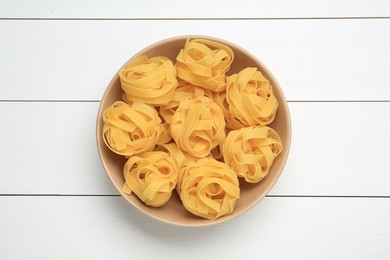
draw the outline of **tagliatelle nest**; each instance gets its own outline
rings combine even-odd
[[[140,103],[136,103],[128,104],[122,101],[118,101],[104,111],[103,116],[104,125],[103,130],[103,139],[107,146],[114,152],[121,155],[129,156],[154,149],[155,144],[159,142],[160,137],[164,137],[165,141],[169,139],[167,136],[167,132],[161,123],[161,119],[159,118],[156,110],[152,107],[146,104]]]

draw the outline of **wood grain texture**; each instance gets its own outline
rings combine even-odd
[[[243,47],[260,59],[271,71],[280,83],[288,100],[390,100],[390,53],[387,48],[390,44],[390,19],[382,20],[315,20],[235,21],[231,20],[223,21],[0,21],[0,33],[3,37],[0,43],[0,66],[2,70],[0,77],[0,100],[100,100],[107,85],[119,68],[134,54],[145,47],[159,40],[174,36],[190,34],[200,34],[209,35],[225,39]],[[239,32],[233,28],[240,28]]]
[[[0,259],[269,259],[305,259],[390,260],[390,182],[388,162],[390,151],[389,125],[390,105],[390,0],[301,0],[187,1],[169,0],[123,1],[0,0],[0,234]],[[95,123],[100,98],[113,75],[130,57],[143,48],[164,38],[189,34],[209,35],[230,41],[246,49],[260,59],[277,78],[289,102],[292,119],[293,136],[289,159],[279,180],[265,199],[239,218],[214,227],[187,229],[160,223],[141,214],[117,194],[100,163],[95,140]]]
[[[142,215],[129,205],[120,197],[0,197],[0,205],[8,210],[2,212],[0,226],[2,236],[7,238],[0,245],[1,256],[5,259],[24,259],[36,256],[40,259],[78,259],[82,258],[95,259],[200,259],[237,259],[351,259],[355,260],[366,259],[387,260],[390,256],[390,221],[390,205],[386,199],[286,198],[267,198],[243,215],[232,221],[212,227],[195,229],[187,229],[160,223]]]
[[[34,1],[34,5],[30,5],[28,1],[22,0],[10,1],[2,0],[0,3],[0,18],[75,18],[79,19],[92,18],[136,18],[140,19],[151,18],[266,18],[296,18],[319,17],[377,17],[390,16],[390,6],[388,1],[384,0],[359,0],[355,1],[349,0],[317,0],[313,1],[307,0],[296,0],[292,1],[274,0],[263,0],[259,1],[253,0],[248,0],[240,1],[238,5],[236,1],[229,0],[225,1],[219,0],[215,1],[197,0],[192,0],[184,2],[177,0],[160,1],[156,0],[138,1],[133,1],[117,0],[108,2],[100,0],[98,1],[75,1],[77,0],[63,1],[58,0],[52,1],[40,0]]]
[[[109,194],[115,194],[103,169],[98,156],[95,138],[95,127],[98,103],[55,103],[0,103],[0,114],[4,121],[0,128],[0,146],[2,151],[2,158],[0,162],[0,171],[6,180],[1,182],[1,193],[18,193],[22,194],[29,193],[75,194],[79,193],[84,194],[94,193]]]
[[[293,102],[289,104],[292,119],[293,138],[289,157],[284,172],[270,194],[274,195],[311,196],[390,196],[390,178],[387,159],[390,152],[390,139],[386,137],[390,130],[390,125],[384,120],[390,113],[390,103],[333,103],[323,102],[319,103]],[[98,156],[95,138],[95,127],[98,103],[76,102],[2,102],[0,106],[0,115],[2,122],[0,129],[0,146],[3,152],[0,162],[0,171],[6,180],[0,183],[0,194],[93,194],[104,195],[117,194],[106,175]]]

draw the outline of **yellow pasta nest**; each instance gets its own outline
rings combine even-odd
[[[157,111],[150,105],[139,103],[134,103],[128,104],[122,101],[117,101],[103,112],[103,119],[104,123],[103,130],[103,138],[106,145],[114,152],[121,155],[129,156],[146,151],[150,151],[154,148],[155,144],[159,142],[161,137],[164,136],[164,140],[160,141],[166,141],[170,138],[168,131],[161,125],[161,120],[158,116]]]
[[[240,196],[239,182],[236,174],[232,169],[225,164],[212,158],[203,158],[196,161],[189,162],[182,167],[179,174],[178,188],[181,199],[185,208],[195,215],[212,220],[231,213],[234,209],[236,203]]]
[[[188,40],[185,45],[176,58],[177,62],[176,64],[178,77],[197,86],[217,92],[225,90],[225,80],[226,76],[225,73],[229,71],[234,55],[233,51],[228,46],[216,42],[202,39],[196,39],[192,40]]]
[[[255,68],[249,67],[227,78],[226,97],[226,101],[228,105],[228,113],[226,113],[226,106],[223,102],[219,101],[224,108],[228,126],[233,129],[237,129],[248,126],[259,125],[266,125],[272,122],[275,116],[278,106],[278,102],[272,91],[272,87],[267,79]]]
[[[223,145],[223,155],[225,163],[231,167],[239,176],[244,178],[247,182],[256,183],[262,180],[267,175],[275,157],[281,152],[282,148],[280,137],[272,128],[266,126],[262,126],[258,126],[242,128],[238,130],[234,130],[229,133]]]
[[[161,151],[153,151],[151,152],[146,152],[130,157],[127,161],[124,168],[124,173],[125,183],[122,189],[123,192],[129,194],[133,192],[147,205],[154,207],[158,207],[164,205],[170,198],[173,190],[176,186],[178,172],[181,166],[176,159],[165,152]]]
[[[206,97],[199,97],[192,99],[188,99],[181,102],[174,115],[172,116],[170,128],[171,135],[180,149],[196,157],[204,157],[209,155],[210,151],[225,139],[225,123],[223,114],[220,108],[210,99]]]
[[[127,194],[134,194],[147,205],[157,207],[164,205],[172,195],[173,190],[176,189],[185,208],[195,215],[212,220],[232,213],[240,196],[239,177],[250,183],[257,183],[267,175],[274,160],[282,150],[281,140],[276,132],[268,126],[274,119],[278,106],[277,100],[267,79],[255,68],[248,67],[231,76],[226,75],[230,68],[234,57],[233,51],[227,45],[204,39],[193,39],[186,42],[184,47],[177,56],[175,65],[167,58],[158,56],[150,58],[143,56],[137,57],[123,68],[119,73],[124,101],[117,101],[103,112],[103,137],[106,144],[113,152],[128,157],[123,170],[125,182],[121,191]]]
[[[150,59],[145,56],[140,56],[131,62],[119,72],[120,82],[121,80],[121,86],[125,93],[124,98],[125,100],[133,102],[140,102],[155,105],[167,104],[169,102],[173,99],[174,92],[177,86],[176,71],[172,62],[172,61],[165,57],[154,57]]]
[[[169,124],[171,123],[171,119],[173,115],[176,111],[181,101],[183,101],[189,98],[194,98],[202,96],[206,96],[212,99],[213,95],[213,92],[209,90],[194,85],[190,83],[180,79],[178,81],[178,85],[174,93],[173,100],[166,105],[160,106],[159,112],[162,118]]]

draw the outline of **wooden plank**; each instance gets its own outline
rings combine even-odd
[[[385,0],[376,0],[372,1],[364,0],[353,1],[349,0],[343,0],[339,1],[333,0],[317,0],[313,1],[307,0],[284,1],[282,0],[266,1],[246,0],[242,1],[238,4],[234,1],[207,1],[203,0],[199,1],[188,1],[184,4],[183,2],[177,0],[161,1],[156,0],[138,1],[139,2],[119,0],[107,2],[105,1],[78,1],[74,0],[68,1],[48,1],[42,0],[34,1],[34,5],[29,5],[28,1],[22,0],[15,1],[0,1],[0,18],[37,18],[134,18],[142,19],[149,18],[296,18],[319,17],[377,17],[390,16],[390,9],[389,2]]]
[[[284,172],[270,194],[275,195],[344,196],[390,196],[390,178],[387,160],[390,149],[390,139],[386,137],[390,131],[390,125],[386,120],[390,112],[390,103],[330,103],[326,102],[316,103],[293,103],[289,103],[292,117],[293,131],[292,147]],[[0,102],[0,115],[2,122],[0,129],[0,146],[4,152],[0,161],[0,171],[4,179],[0,184],[0,194],[99,194],[103,195],[117,194],[106,175],[98,156],[95,138],[95,126],[98,104],[94,102]]]
[[[389,199],[287,198],[267,198],[248,212],[236,219],[217,226],[195,229],[187,229],[161,223],[143,215],[130,206],[120,197],[0,197],[2,209],[0,228],[4,240],[0,245],[1,256],[6,259],[23,259],[39,256],[39,259],[153,259],[178,259],[182,258],[197,259],[201,256],[205,259],[353,259],[389,259],[390,255],[390,206]]]
[[[58,103],[0,103],[0,112],[3,122],[0,127],[0,146],[3,152],[0,167],[3,178],[7,180],[1,182],[1,193],[15,193],[20,194],[33,193],[66,194],[115,193],[102,167],[97,151],[95,139],[96,119],[98,103]]]
[[[273,73],[281,85],[288,100],[390,100],[390,50],[390,19],[371,20],[280,20],[266,21],[262,20],[172,21],[0,21],[0,34],[3,38],[0,42],[0,100],[99,100],[112,77],[126,60],[143,48],[159,40],[178,35],[197,34],[210,35],[228,40],[242,46],[261,60]]]
[[[298,195],[332,195],[351,196],[355,195],[372,196],[386,196],[390,195],[389,191],[390,183],[387,158],[390,153],[390,140],[387,136],[390,131],[390,125],[387,119],[390,114],[390,103],[327,103],[312,103],[301,102],[297,103],[289,103],[292,119],[292,145],[289,158],[281,179],[272,190],[271,194]]]

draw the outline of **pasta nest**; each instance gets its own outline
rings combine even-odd
[[[210,90],[219,92],[225,90],[225,80],[226,78],[225,73],[229,71],[232,62],[234,58],[234,53],[228,46],[212,41],[201,39],[195,39],[193,40],[187,40],[183,50],[182,48],[176,59],[177,76],[182,79],[193,84]]]
[[[150,104],[155,106],[158,105],[166,104],[173,99],[174,92],[177,86],[176,70],[171,60],[165,57],[160,57],[160,56],[149,58],[145,56],[140,56],[131,62],[119,72],[120,82],[121,80],[121,86],[124,92],[124,100],[132,102],[141,102]]]
[[[209,155],[211,150],[219,144],[225,139],[225,122],[223,114],[221,110],[210,98],[204,97],[199,97],[195,98],[190,98],[181,102],[175,113],[172,117],[170,127],[170,133],[179,148],[193,156],[198,157],[204,157]]]
[[[130,195],[132,191],[147,205],[154,207],[158,207],[163,205],[170,199],[173,190],[176,186],[178,173],[181,165],[175,158],[168,153],[163,151],[154,151],[150,152],[146,152],[130,157],[127,161],[124,167],[124,174],[125,182],[122,191]]]
[[[273,92],[272,87],[267,79],[255,68],[249,67],[227,78],[226,92],[225,97],[219,97],[223,99],[216,102],[223,106],[223,108],[227,122],[228,127],[232,129],[238,129],[244,127],[258,125],[267,125],[273,121],[278,107],[278,102]],[[224,103],[223,98],[226,98],[226,103]]]
[[[195,98],[201,96],[206,96],[212,99],[213,95],[213,92],[198,86],[196,86],[190,83],[180,79],[178,79],[178,85],[175,91],[172,101],[165,105],[160,106],[159,112],[164,121],[169,124],[171,123],[171,119],[173,115],[176,111],[181,101],[183,101],[189,98]]]
[[[269,127],[258,125],[260,126],[248,127],[230,131],[223,145],[223,155],[225,163],[231,167],[236,172],[238,176],[243,177],[247,182],[256,183],[262,180],[267,174],[276,156],[282,151],[282,147],[280,138],[276,131]]]
[[[168,131],[161,123],[161,121],[155,108],[149,105],[141,103],[134,103],[128,104],[122,101],[118,101],[114,103],[103,112],[103,120],[104,124],[103,129],[103,138],[106,145],[114,152],[121,155],[128,156],[143,152],[152,150],[157,143],[169,142],[170,136]]]
[[[234,209],[236,203],[240,196],[239,182],[236,173],[229,167],[225,164],[209,157],[205,157],[196,161],[190,161],[181,168],[178,179],[177,189],[184,206],[187,210],[195,215],[212,220],[231,213]]]

